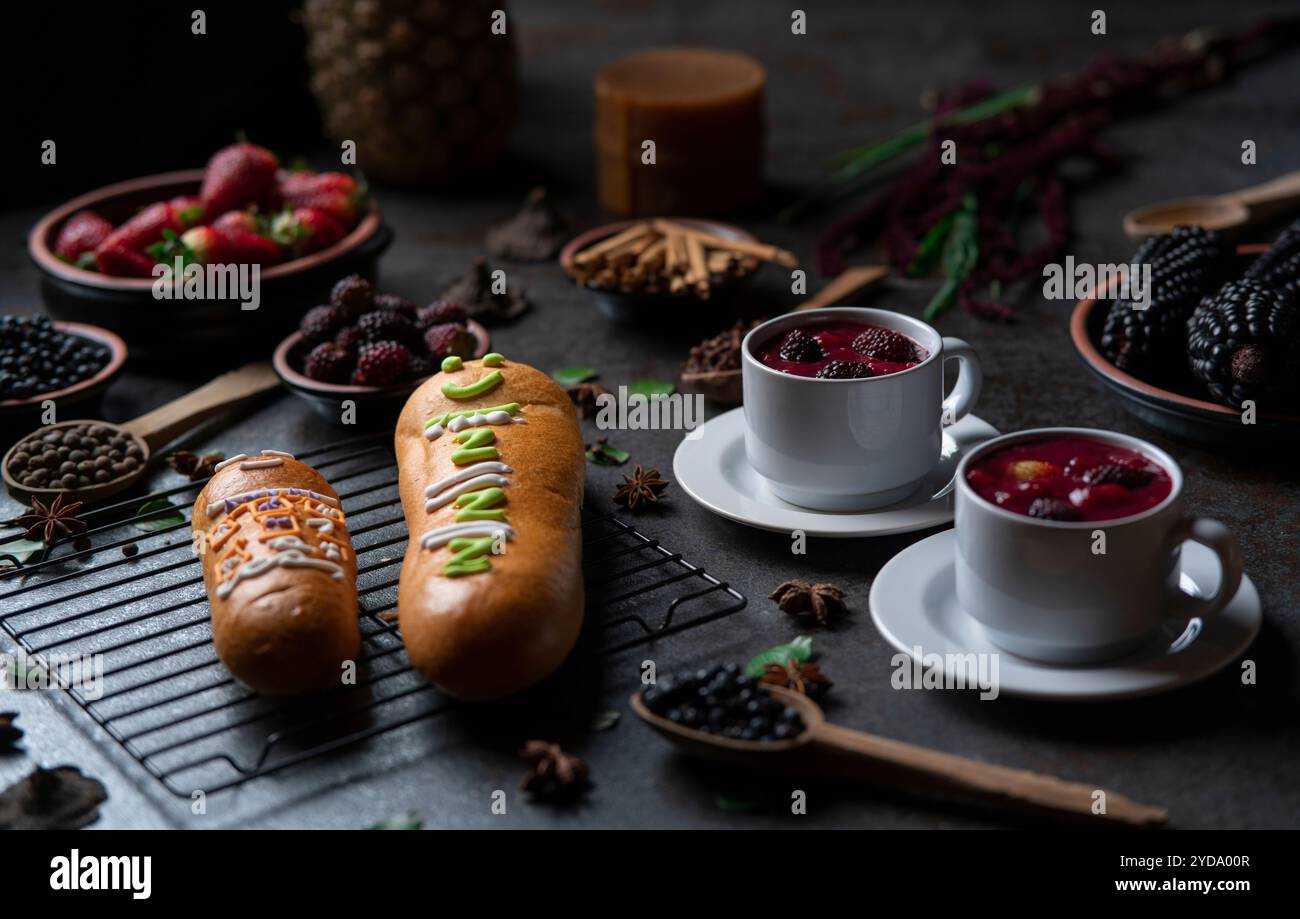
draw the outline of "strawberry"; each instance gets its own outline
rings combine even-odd
[[[181,236],[172,254],[180,254],[200,264],[249,264],[274,265],[282,259],[279,248],[270,240],[253,233],[238,229],[222,229],[209,226],[193,228]]]
[[[172,208],[174,224],[173,228],[179,232],[202,223],[207,213],[201,198],[197,196],[179,196],[167,201],[168,205]]]
[[[293,250],[299,256],[323,250],[342,239],[347,233],[346,227],[328,212],[314,208],[297,208],[280,214],[272,222],[271,237],[278,243]]]
[[[360,215],[365,196],[365,189],[349,174],[337,172],[323,173],[289,173],[281,178],[279,190],[284,203],[289,208],[312,208],[326,212],[347,227],[352,226]]]
[[[146,254],[128,248],[120,245],[101,245],[95,252],[96,262],[100,271],[106,275],[124,277],[152,277],[155,260]]]
[[[138,252],[161,238],[165,229],[176,229],[172,207],[167,202],[158,202],[145,208],[118,227],[105,239],[99,248],[127,249]]]
[[[224,148],[213,155],[206,166],[201,191],[201,197],[207,213],[219,215],[260,199],[275,183],[279,163],[274,153],[262,147],[242,142]]]
[[[89,210],[82,210],[72,215],[60,230],[55,242],[55,253],[58,258],[70,263],[78,263],[79,257],[86,253],[92,253],[113,231],[112,224],[96,213]]]
[[[266,236],[266,229],[265,221],[250,211],[228,211],[212,222],[211,226],[216,229],[225,230],[237,230]]]

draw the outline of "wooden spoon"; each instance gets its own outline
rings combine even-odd
[[[62,494],[69,501],[95,502],[128,488],[144,475],[151,455],[181,434],[236,404],[277,387],[280,382],[270,363],[260,362],[223,374],[196,390],[149,413],[121,425],[88,419],[71,420],[48,425],[32,433],[43,434],[81,424],[96,424],[127,434],[140,448],[143,454],[141,463],[132,471],[111,481],[78,489],[34,488],[21,485],[9,472],[9,460],[25,437],[11,447],[0,462],[0,472],[10,492],[18,499],[28,503],[34,495],[47,503]]]
[[[678,747],[691,754],[725,761],[739,766],[802,773],[812,772],[871,782],[909,790],[952,795],[991,803],[1011,811],[1100,824],[1151,827],[1167,822],[1167,809],[1139,803],[1113,792],[1105,791],[1105,813],[1093,813],[1096,786],[1062,780],[1053,776],[978,761],[833,725],[827,722],[821,708],[810,698],[786,689],[763,686],[785,704],[798,710],[807,729],[793,739],[764,742],[728,739],[676,724],[651,712],[637,692],[629,703],[637,716]]]
[[[1148,205],[1129,212],[1123,219],[1124,230],[1130,238],[1139,239],[1170,232],[1179,225],[1196,225],[1208,230],[1233,231],[1264,221],[1300,203],[1300,171],[1283,175],[1268,182],[1223,195],[1181,198]]]
[[[795,312],[816,309],[836,305],[871,287],[889,274],[888,267],[879,265],[849,267],[830,283],[790,312]],[[739,404],[743,399],[742,373],[739,369],[721,371],[683,372],[680,377],[684,390],[701,393],[712,400],[724,404]]]

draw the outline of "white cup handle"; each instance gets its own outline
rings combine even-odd
[[[1174,596],[1170,605],[1169,618],[1186,619],[1194,617],[1207,618],[1220,612],[1236,594],[1243,574],[1243,561],[1238,543],[1228,528],[1219,521],[1208,518],[1183,518],[1170,535],[1171,546],[1190,540],[1204,545],[1216,554],[1220,568],[1219,586],[1214,595],[1204,598],[1191,596],[1177,587],[1173,588]]]
[[[962,339],[946,336],[942,338],[942,361],[957,360],[959,364],[959,373],[953,390],[942,402],[942,423],[945,427],[955,423],[967,415],[974,407],[981,392],[983,379],[979,361],[973,348]]]

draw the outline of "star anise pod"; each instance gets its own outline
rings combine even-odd
[[[591,786],[589,768],[580,758],[566,752],[557,744],[541,740],[528,740],[520,755],[529,762],[531,769],[522,782],[522,789],[537,798],[557,802],[574,800]]]
[[[812,584],[799,580],[792,580],[783,583],[776,588],[770,596],[783,611],[795,616],[811,614],[819,625],[827,625],[832,614],[839,614],[846,611],[845,592],[834,585],[826,584]]]
[[[792,690],[797,693],[812,697],[817,697],[823,694],[833,686],[833,682],[821,672],[817,664],[800,662],[797,658],[792,657],[787,664],[772,663],[765,666],[761,682]]]
[[[13,711],[0,712],[0,752],[7,752],[15,749],[17,742],[22,738],[24,731],[13,724],[19,713]]]
[[[59,494],[49,506],[34,496],[31,500],[31,510],[17,519],[18,524],[26,529],[25,537],[30,540],[40,540],[50,547],[56,538],[72,534],[86,528],[86,524],[75,516],[77,511],[82,507],[83,502],[67,502],[64,495]]]
[[[614,502],[624,507],[631,512],[635,512],[638,508],[647,504],[657,503],[659,494],[666,489],[669,483],[661,478],[657,469],[653,468],[643,471],[642,466],[637,463],[631,476],[623,475],[624,483],[619,485],[613,498]]]
[[[214,474],[216,465],[224,460],[224,455],[219,453],[207,454],[201,457],[187,450],[178,450],[168,455],[167,462],[171,468],[180,474],[186,476],[192,481],[207,478]]]
[[[598,411],[597,399],[603,395],[609,395],[608,390],[599,384],[587,382],[566,388],[566,391],[581,417],[586,418]]]

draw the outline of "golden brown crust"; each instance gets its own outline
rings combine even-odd
[[[272,566],[256,576],[236,580],[225,597],[220,592],[222,559],[234,546],[242,545],[247,565],[279,554],[260,536],[270,531],[247,509],[228,516],[223,509],[208,513],[209,505],[260,490],[279,488],[305,489],[338,501],[336,493],[320,473],[294,458],[265,455],[247,458],[255,463],[279,458],[282,462],[263,468],[241,468],[244,461],[234,462],[217,472],[197,497],[191,523],[203,561],[204,579],[211,605],[214,642],[219,658],[239,681],[264,694],[288,694],[340,684],[343,662],[356,660],[360,644],[356,586],[356,559],[341,511],[331,530],[338,543],[332,551],[342,577],[325,568]],[[288,508],[303,542],[318,547],[323,545],[319,530],[302,522],[323,515],[304,506]],[[235,526],[230,533],[212,531],[215,523]],[[322,550],[307,553],[307,558],[323,558]]]
[[[395,438],[400,492],[411,536],[399,583],[399,620],[408,655],[415,667],[449,693],[465,699],[492,699],[514,693],[547,677],[562,663],[578,638],[584,609],[581,557],[580,507],[585,473],[584,448],[573,407],[565,392],[546,375],[531,367],[511,361],[498,368],[483,367],[480,361],[467,361],[459,372],[437,374],[413,393],[399,419]],[[454,522],[456,510],[451,504],[426,512],[425,488],[465,468],[452,463],[451,454],[458,446],[451,431],[431,441],[425,437],[425,421],[444,414],[513,403],[521,403],[523,424],[491,425],[500,462],[508,465],[504,522],[518,534],[504,544],[504,554],[489,556],[491,570],[450,578],[443,571],[453,552],[449,547],[422,548],[421,535]],[[469,384],[499,368],[505,382],[483,395],[463,400],[448,398],[441,390],[443,383]]]

